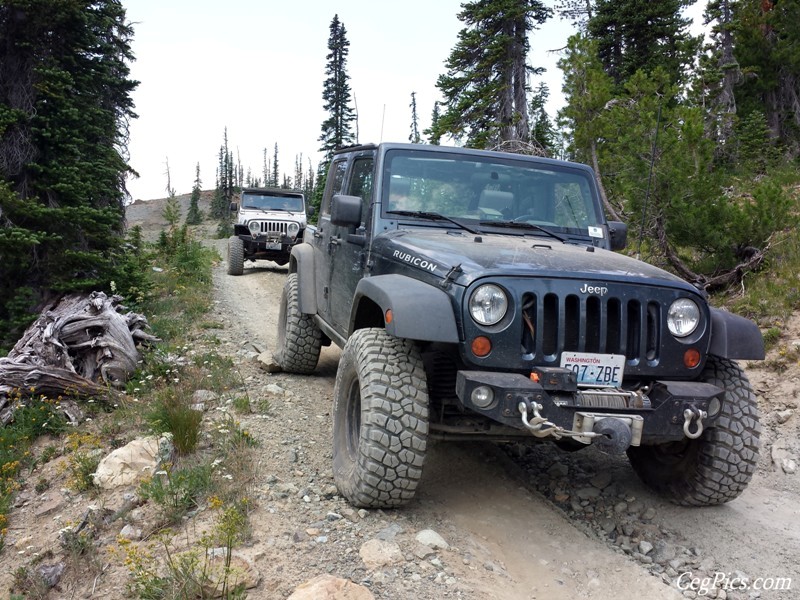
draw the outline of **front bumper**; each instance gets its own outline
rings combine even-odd
[[[254,236],[240,234],[238,237],[243,240],[246,258],[268,258],[274,256],[288,256],[292,248],[301,241],[302,237],[292,238],[285,235],[268,237],[263,235]]]
[[[538,413],[551,424],[568,431],[591,431],[593,423],[609,417],[624,420],[633,431],[630,445],[647,445],[681,440],[687,437],[687,410],[693,415],[702,415],[702,428],[713,427],[720,413],[724,399],[724,390],[709,383],[686,381],[656,381],[644,391],[579,389],[567,370],[554,368],[535,371],[538,382],[521,374],[481,371],[458,371],[456,386],[457,397],[465,408],[504,425],[519,429],[526,429],[520,408],[523,404],[531,414]],[[578,441],[589,444],[591,437],[571,436]],[[475,393],[478,388],[490,388],[491,394],[481,393]],[[693,435],[697,430],[695,424],[688,428]]]

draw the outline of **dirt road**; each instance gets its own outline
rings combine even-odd
[[[325,348],[317,372],[309,377],[258,372],[252,360],[259,351],[273,348],[279,297],[286,270],[267,262],[248,267],[240,278],[226,275],[224,262],[215,269],[216,319],[226,324],[219,334],[225,348],[238,355],[252,395],[264,394],[271,399],[272,411],[268,419],[250,419],[265,448],[264,480],[288,484],[296,493],[280,499],[268,485],[270,500],[256,527],[264,532],[253,551],[268,556],[271,573],[262,592],[264,598],[281,598],[297,584],[326,571],[369,586],[377,598],[596,598],[600,599],[704,597],[792,599],[800,588],[800,529],[797,479],[788,463],[772,466],[773,447],[785,450],[778,458],[797,458],[797,420],[791,382],[777,387],[774,374],[754,370],[750,373],[763,403],[764,441],[760,471],[743,497],[720,508],[684,509],[662,501],[642,486],[624,458],[612,460],[596,452],[564,453],[551,446],[503,449],[489,444],[435,444],[430,451],[417,500],[403,510],[354,513],[334,492],[330,472],[330,406],[339,349]],[[358,553],[366,541],[378,538],[398,543],[403,558],[380,568],[368,568]],[[449,542],[450,548],[425,557],[414,540],[417,532],[432,528]],[[225,256],[224,241],[216,241],[221,254]],[[286,391],[275,396],[273,384]]]

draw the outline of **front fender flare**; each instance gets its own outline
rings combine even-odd
[[[379,306],[384,317],[389,308],[392,312],[392,321],[384,324],[386,331],[395,337],[416,340],[436,342],[459,343],[458,330],[450,298],[445,291],[426,283],[398,275],[379,275],[361,279],[356,288],[350,324],[351,332],[355,323],[357,310],[362,299],[367,298]]]
[[[313,248],[310,244],[305,243],[301,243],[294,246],[291,252],[289,269],[289,273],[297,273],[298,277],[298,302],[301,313],[306,314],[317,314],[316,275],[315,270]]]
[[[711,341],[709,351],[712,354],[720,357],[734,360],[738,359],[761,360],[765,358],[765,352],[762,334],[757,325],[748,319],[732,313],[711,307]]]

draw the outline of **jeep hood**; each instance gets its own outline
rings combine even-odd
[[[514,277],[525,276],[560,278],[600,279],[605,281],[636,282],[649,285],[658,284],[689,289],[696,292],[696,288],[676,276],[649,264],[624,255],[599,248],[562,242],[554,238],[535,235],[472,234],[461,230],[436,228],[429,231],[419,229],[403,229],[385,233],[374,240],[372,251],[391,261],[399,262],[442,277],[458,264],[461,269],[456,282],[466,286],[479,277],[499,275]]]

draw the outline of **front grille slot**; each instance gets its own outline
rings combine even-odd
[[[287,233],[288,223],[284,221],[259,221],[260,229],[260,233],[265,234],[273,234],[286,235]]]
[[[522,335],[522,351],[527,356],[541,359],[547,362],[554,362],[563,351],[615,354],[624,354],[630,364],[653,363],[659,360],[661,311],[658,302],[643,303],[635,299],[625,300],[618,297],[584,296],[569,294],[562,296],[552,292],[541,295],[527,292],[522,299],[523,322]]]

